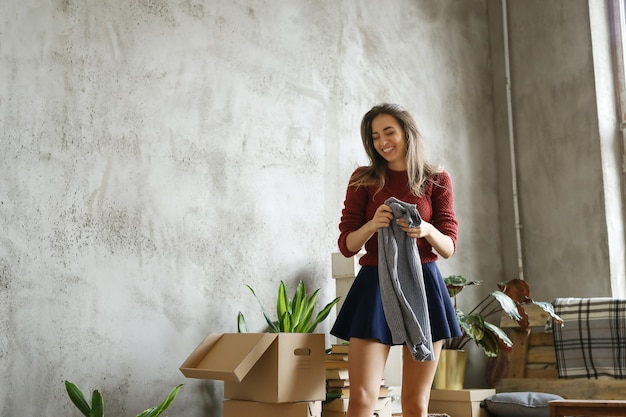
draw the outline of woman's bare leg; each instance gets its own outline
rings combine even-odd
[[[435,357],[435,361],[426,361],[422,362],[414,360],[406,346],[403,349],[403,364],[402,387],[401,398],[403,417],[427,417],[430,393],[434,377],[443,343],[441,340],[433,343]]]
[[[350,397],[347,417],[371,417],[378,398],[380,387],[384,372],[385,364],[391,347],[383,344],[376,340],[351,338],[349,346],[349,360],[348,364],[349,370]]]

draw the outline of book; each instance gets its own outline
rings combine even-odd
[[[327,370],[330,369],[348,369],[348,365],[347,362],[343,361],[326,361],[325,363],[325,367]]]
[[[325,370],[326,374],[326,379],[329,380],[338,379],[349,380],[348,376],[349,376],[347,368],[339,368],[337,369],[327,369]]]
[[[333,352],[326,354],[326,360],[329,361],[343,361],[347,362],[348,360],[348,354],[340,353],[331,353]]]
[[[348,387],[349,385],[349,380],[345,379],[326,379],[326,384],[328,388],[335,388]]]
[[[347,354],[349,349],[349,344],[345,343],[343,344],[332,344],[331,347],[330,353]]]

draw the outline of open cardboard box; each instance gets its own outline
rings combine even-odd
[[[194,378],[220,380],[224,380],[224,397],[228,399],[276,403],[325,400],[325,347],[325,334],[287,333],[225,333],[223,334],[209,334],[196,348],[180,367],[181,372],[187,377]]]
[[[282,403],[267,403],[252,401],[228,400],[224,400],[223,405],[223,417],[322,417],[322,408],[321,401],[298,402]]]
[[[487,410],[480,407],[480,402],[489,396],[495,394],[495,389],[469,389],[455,390],[433,389],[430,396],[429,413],[441,413],[456,417],[488,417]]]

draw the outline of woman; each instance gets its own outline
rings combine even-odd
[[[427,162],[424,156],[422,139],[412,116],[399,105],[384,103],[374,107],[364,115],[361,125],[361,137],[370,162],[369,166],[359,167],[352,175],[348,186],[340,223],[339,249],[345,257],[355,256],[364,246],[365,253],[360,260],[361,268],[346,298],[331,332],[336,337],[349,341],[349,364],[350,398],[347,417],[369,417],[373,414],[390,346],[394,344],[381,299],[378,264],[378,231],[382,228],[389,228],[392,220],[411,238],[415,239],[421,261],[428,316],[427,320],[432,338],[432,360],[415,360],[406,344],[403,348],[402,407],[404,417],[426,417],[431,387],[444,339],[461,335],[452,303],[436,262],[439,255],[447,259],[455,253],[458,225],[453,205],[453,191],[449,174],[441,168]],[[385,203],[390,197],[415,206],[421,218],[419,226],[409,225],[403,217],[395,219],[390,206]]]

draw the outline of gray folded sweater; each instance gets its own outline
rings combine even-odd
[[[378,268],[382,302],[387,322],[389,326],[394,344],[406,344],[415,360],[424,361],[434,360],[430,323],[420,256],[415,239],[408,236],[397,223],[397,219],[404,218],[410,226],[418,226],[421,222],[421,218],[414,204],[406,203],[392,197],[384,201],[392,210],[394,218],[389,227],[378,229],[378,242],[379,250],[378,254],[379,264]]]

